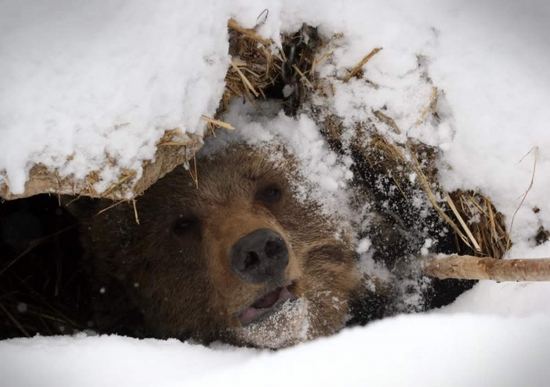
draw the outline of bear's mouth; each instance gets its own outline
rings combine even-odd
[[[289,284],[275,288],[257,300],[237,316],[242,326],[244,327],[265,317],[271,314],[287,301],[291,302],[296,300],[297,298],[294,294],[295,283],[290,283]]]

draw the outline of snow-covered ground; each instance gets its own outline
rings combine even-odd
[[[200,114],[212,115],[223,89],[223,80],[228,62],[226,20],[232,16],[248,27],[255,25],[257,16],[267,7],[269,16],[259,32],[276,40],[281,31],[296,31],[304,22],[320,26],[322,34],[345,33],[345,42],[319,71],[343,73],[376,47],[385,48],[368,63],[367,77],[381,88],[368,93],[353,83],[337,85],[332,109],[356,120],[385,105],[401,128],[442,150],[439,162],[440,179],[445,189],[477,189],[488,195],[510,223],[534,172],[534,146],[539,148],[534,184],[515,218],[509,257],[550,257],[550,243],[536,246],[533,237],[540,226],[550,229],[550,23],[550,3],[542,0],[517,2],[483,1],[312,1],[237,0],[221,4],[211,1],[157,2],[49,0],[41,1],[0,2],[0,171],[5,170],[11,184],[21,189],[31,164],[40,161],[65,173],[84,174],[102,164],[105,151],[121,160],[121,166],[136,165],[154,154],[154,144],[164,129],[179,127],[191,132],[201,132]],[[221,347],[206,348],[173,341],[136,340],[116,337],[75,337],[20,339],[0,342],[0,386],[154,385],[159,386],[236,384],[367,385],[548,385],[550,381],[550,283],[480,283],[445,309],[420,316],[398,317],[277,352]],[[426,56],[427,71],[433,85],[444,91],[447,108],[441,126],[414,125],[432,89],[421,82],[416,56]],[[347,174],[331,167],[330,181],[317,181],[334,193]],[[311,165],[321,163],[314,158],[322,153],[311,153]],[[300,124],[309,135],[307,117]],[[249,123],[244,117],[232,117],[236,122]],[[64,162],[69,155],[75,155],[69,165]]]
[[[84,337],[37,338],[30,340],[13,340],[3,343],[0,352],[1,386],[31,387],[36,386],[50,386],[63,387],[86,386],[118,387],[123,386],[215,386],[228,385],[251,386],[404,386],[547,386],[550,375],[548,360],[550,356],[550,318],[538,316],[520,319],[456,314],[452,316],[420,315],[394,318],[372,324],[368,328],[348,330],[335,336],[276,352],[220,347],[208,348],[175,341],[141,340],[118,337]]]

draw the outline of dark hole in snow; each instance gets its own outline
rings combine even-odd
[[[81,266],[82,250],[79,242],[77,222],[58,202],[58,198],[46,195],[38,195],[30,198],[4,202],[0,206],[0,339],[25,336],[32,336],[38,333],[42,335],[68,334],[87,328],[90,321],[88,283]]]

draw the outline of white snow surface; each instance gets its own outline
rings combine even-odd
[[[285,151],[299,160],[299,171],[301,179],[294,184],[293,189],[295,198],[301,202],[310,201],[315,201],[321,204],[324,215],[336,214],[343,218],[352,218],[348,206],[347,183],[353,176],[349,168],[353,161],[349,157],[339,160],[335,152],[329,150],[327,145],[314,121],[306,115],[302,114],[295,118],[287,117],[282,110],[280,104],[269,102],[242,105],[241,101],[234,101],[224,119],[239,130],[235,132],[220,132],[215,139],[210,139],[201,151],[202,156],[221,151],[227,146],[233,143],[244,142],[256,148],[267,148],[273,162],[277,163],[284,157],[281,151],[275,151],[273,144],[284,144]]]
[[[93,2],[52,0],[48,2],[0,2],[0,170],[5,169],[12,185],[21,188],[30,165],[38,160],[52,167],[63,166],[68,155],[76,156],[64,172],[82,175],[101,164],[105,150],[129,166],[153,155],[155,142],[165,129],[179,126],[190,132],[200,132],[199,115],[213,113],[222,91],[227,62],[226,19],[232,16],[250,28],[266,7],[270,14],[259,32],[276,40],[281,31],[295,31],[305,22],[319,26],[322,34],[345,33],[344,43],[318,71],[342,75],[375,47],[384,47],[365,67],[366,77],[380,86],[376,93],[359,86],[359,80],[336,86],[332,109],[351,120],[363,119],[384,105],[405,133],[440,148],[440,179],[446,189],[477,189],[490,196],[509,225],[534,172],[535,151],[524,157],[535,146],[539,148],[534,184],[515,218],[509,257],[550,257],[550,242],[536,247],[533,238],[540,225],[550,230],[550,108],[550,3],[544,1],[514,2],[459,0],[382,1],[238,0],[224,4],[207,1],[183,3],[131,1]],[[71,337],[19,339],[0,342],[0,385],[5,386],[115,386],[244,385],[352,385],[547,386],[550,382],[550,283],[503,283],[483,282],[445,308],[428,314],[393,318],[278,352],[215,346],[210,348],[173,341],[137,340],[118,337]],[[431,85],[423,83],[416,56],[425,56],[425,70],[434,86],[445,93],[442,124],[413,126],[430,95]],[[329,192],[349,178],[322,145],[308,158],[316,163],[316,177],[327,164],[326,178],[314,182]],[[278,129],[242,111],[230,119],[269,140]],[[312,124],[306,117],[292,120],[275,113],[275,123],[288,123],[310,135]]]
[[[0,131],[0,172],[5,171],[12,193],[22,193],[30,168],[39,162],[52,169],[57,168],[61,177],[72,175],[81,180],[90,172],[105,167],[106,155],[117,161],[117,167],[102,174],[103,183],[94,188],[101,192],[117,178],[119,169],[128,168],[140,172],[142,160],[153,159],[156,143],[166,130],[178,128],[188,133],[202,133],[204,122],[200,121],[201,114],[213,115],[223,92],[225,74],[228,64],[227,13],[210,12],[217,7],[216,1],[186,1],[184,5],[168,0],[154,2],[119,0],[80,1],[58,0],[44,2],[29,0],[0,2]]]
[[[260,386],[343,386],[547,386],[550,375],[550,369],[547,365],[550,354],[550,317],[512,318],[482,317],[463,314],[444,316],[427,314],[397,317],[373,324],[365,329],[350,329],[334,336],[276,352],[224,347],[206,348],[176,341],[140,340],[114,336],[92,337],[83,336],[7,340],[0,345],[0,367],[3,386],[15,387],[132,386],[217,386],[221,385]]]

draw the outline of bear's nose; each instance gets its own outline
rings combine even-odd
[[[261,283],[266,282],[271,279],[279,279],[282,275],[289,261],[289,253],[285,242],[281,236],[275,231],[268,229],[259,229],[238,240],[236,244],[232,247],[231,256],[231,264],[232,268],[245,282],[252,283]]]

